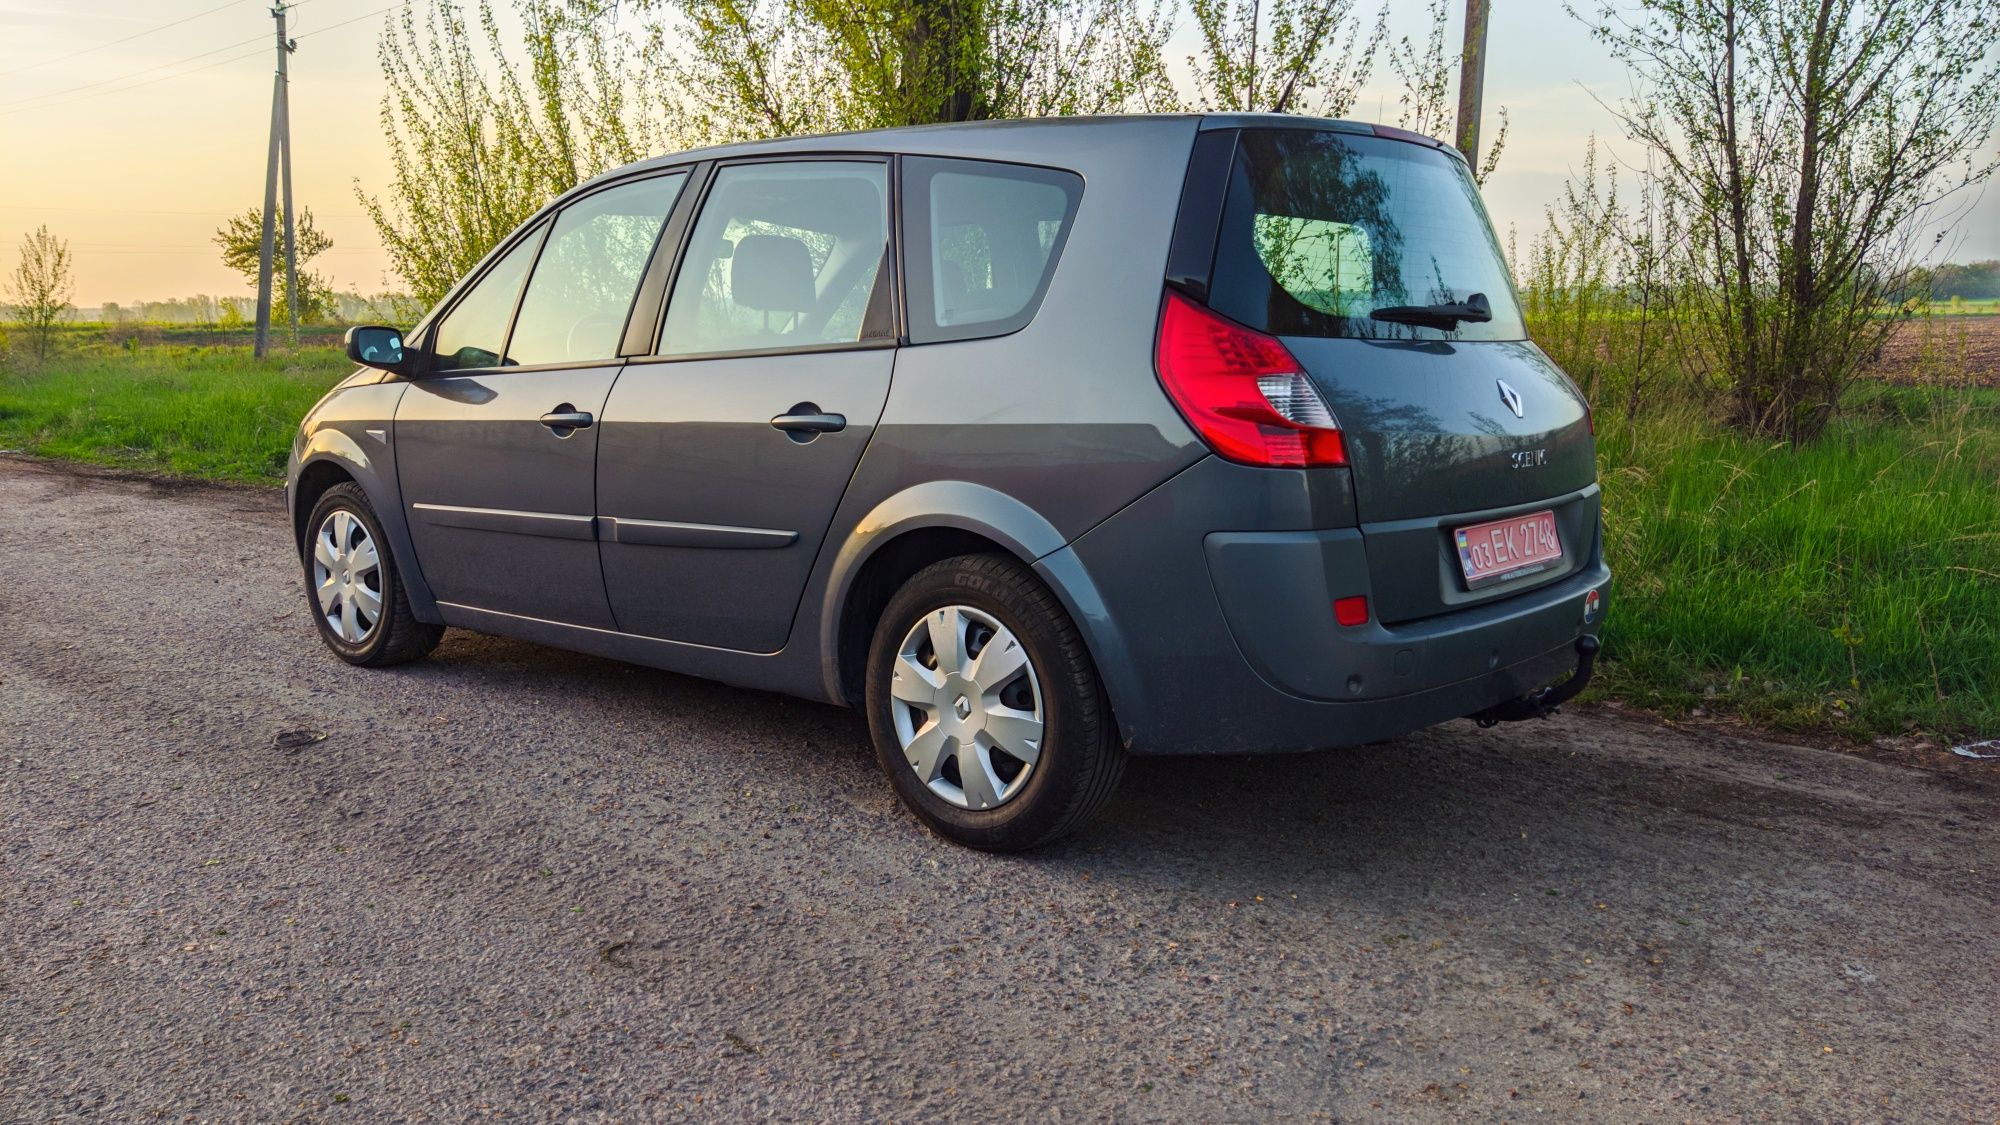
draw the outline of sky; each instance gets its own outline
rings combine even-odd
[[[249,296],[251,287],[221,263],[211,235],[230,213],[261,204],[270,108],[273,27],[266,0],[0,0],[0,272],[14,267],[22,234],[42,224],[72,244],[79,307],[207,294]],[[304,0],[288,18],[299,48],[290,61],[295,196],[335,247],[313,263],[337,285],[370,294],[398,287],[372,228],[355,197],[355,185],[378,192],[390,176],[378,118],[380,82],[374,47],[390,0]],[[1523,246],[1542,225],[1542,210],[1577,166],[1593,133],[1616,155],[1629,151],[1604,105],[1630,91],[1628,75],[1555,0],[1496,0],[1490,31],[1486,95],[1488,131],[1498,107],[1506,107],[1514,124],[1499,169],[1486,186],[1487,203],[1503,236],[1514,225]],[[1953,232],[1956,260],[2000,257],[2000,187],[1969,205]],[[1394,123],[1399,92],[1384,65],[1352,116]],[[1422,33],[1422,3],[1395,0],[1391,35]],[[1177,60],[1197,48],[1190,27],[1180,27],[1168,53]]]

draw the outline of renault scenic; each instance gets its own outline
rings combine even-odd
[[[1589,680],[1607,594],[1590,412],[1576,388],[1528,338],[1510,278],[1467,166],[1451,148],[1397,129],[1297,117],[1169,115],[954,125],[743,144],[667,156],[600,176],[557,199],[508,237],[414,328],[354,328],[347,353],[361,368],[310,411],[293,448],[287,488],[312,617],[327,647],[352,664],[382,667],[423,657],[454,626],[863,709],[881,766],[907,807],[938,833],[978,849],[1025,849],[1075,829],[1107,804],[1129,755],[1301,751],[1381,741],[1462,716],[1489,722],[1545,715]]]

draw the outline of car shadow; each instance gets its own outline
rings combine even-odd
[[[1762,862],[1811,862],[1824,839],[1865,824],[1854,810],[1791,789],[1714,775],[1657,751],[1684,735],[1665,729],[1603,731],[1587,721],[1509,724],[1488,732],[1461,721],[1377,745],[1294,755],[1135,757],[1106,815],[1074,836],[1022,855],[982,856],[930,838],[913,818],[897,809],[877,768],[863,717],[850,710],[574,654],[511,640],[454,633],[424,674],[479,679],[481,693],[535,690],[615,711],[629,723],[689,724],[726,741],[697,752],[741,754],[731,765],[743,785],[805,784],[822,793],[851,795],[849,815],[873,817],[848,846],[880,848],[882,832],[969,862],[1158,892],[1330,895],[1354,905],[1378,899],[1386,911],[1426,900],[1459,909],[1474,901],[1602,896],[1610,886],[1626,898],[1683,894],[1686,867],[1708,865],[1717,871],[1745,862],[1744,836],[1754,836]],[[1676,871],[1663,870],[1660,856],[1680,855]],[[682,746],[647,753],[682,754]]]

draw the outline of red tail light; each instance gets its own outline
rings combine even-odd
[[[1370,618],[1367,596],[1357,595],[1337,598],[1333,604],[1337,624],[1344,627],[1352,627],[1366,624]]]
[[[1222,457],[1244,464],[1271,467],[1339,466],[1347,463],[1342,432],[1335,418],[1303,369],[1279,340],[1224,318],[1169,289],[1163,306],[1155,364],[1164,388],[1198,434]]]

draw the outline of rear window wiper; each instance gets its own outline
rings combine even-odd
[[[1462,302],[1425,305],[1393,306],[1373,310],[1369,315],[1372,320],[1432,327],[1449,330],[1454,329],[1462,322],[1485,323],[1492,319],[1491,305],[1484,293],[1473,293]]]

